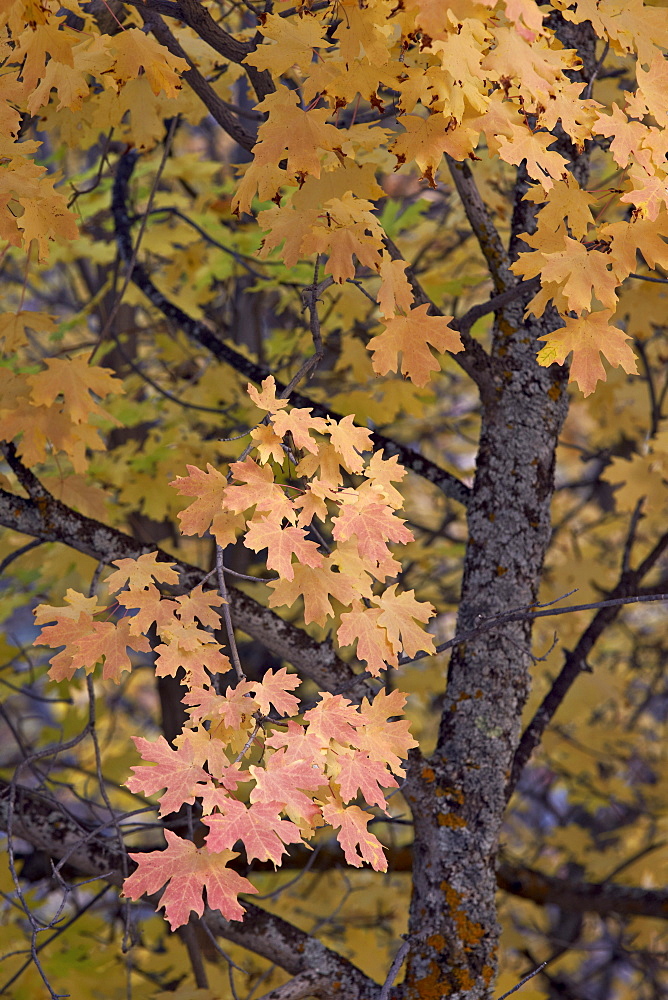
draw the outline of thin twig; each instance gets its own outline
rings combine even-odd
[[[526,976],[514,987],[499,997],[498,1000],[503,1000],[517,991],[530,980],[544,969],[548,963],[547,961],[542,963],[530,973]]]
[[[220,594],[224,602],[222,606],[223,616],[227,633],[231,659],[233,665],[236,673],[239,680],[246,679],[240,661],[229,605],[229,598],[224,573],[225,569],[224,564],[223,550],[221,546],[217,544],[216,549],[216,566],[219,589]]]
[[[116,298],[105,324],[99,336],[99,343],[103,342],[111,328],[131,280],[136,263],[140,247],[148,222],[148,218],[157,189],[168,158],[177,125],[180,117],[176,116],[171,120],[168,133],[164,145],[161,160],[154,178],[149,195],[147,206],[141,222],[139,232],[132,252],[132,256],[128,264],[122,287]]]
[[[409,940],[404,940],[395,957],[391,965],[385,981],[382,988],[379,996],[379,1000],[388,1000],[390,991],[396,977],[408,953],[410,947]]]

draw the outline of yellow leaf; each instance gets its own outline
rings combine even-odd
[[[620,366],[629,374],[637,374],[636,359],[631,347],[626,342],[630,337],[617,327],[609,325],[612,310],[603,310],[578,318],[566,317],[564,327],[538,339],[546,341],[546,345],[540,350],[537,359],[539,364],[546,367],[555,362],[563,364],[569,353],[574,352],[569,379],[577,383],[586,397],[593,392],[599,380],[606,381],[606,375],[600,357],[601,353],[614,368]]]

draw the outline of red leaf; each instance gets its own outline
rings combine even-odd
[[[205,841],[211,850],[219,851],[231,846],[240,840],[244,845],[248,859],[271,860],[277,865],[285,852],[283,844],[302,843],[302,838],[298,828],[291,821],[280,818],[279,811],[281,807],[277,802],[260,803],[247,807],[236,799],[229,799],[225,804],[225,814],[214,814],[202,819],[211,829]]]
[[[235,853],[227,850],[215,853],[204,848],[199,849],[191,842],[180,838],[169,830],[164,830],[168,846],[166,850],[128,855],[138,864],[138,869],[124,882],[123,895],[137,901],[144,893],[152,894],[168,883],[159,905],[164,908],[172,930],[187,923],[192,909],[201,917],[204,910],[203,888],[206,887],[208,905],[220,911],[227,920],[240,920],[245,913],[236,896],[240,893],[256,893],[256,889],[249,881],[227,867],[227,862],[236,857]]]
[[[131,791],[151,795],[165,787],[165,792],[159,799],[161,816],[177,811],[183,803],[194,804],[195,796],[201,794],[202,782],[209,783],[211,779],[205,770],[193,762],[193,752],[186,735],[182,745],[176,750],[172,749],[162,735],[154,743],[140,737],[133,737],[137,749],[144,760],[154,762],[156,766],[135,765],[131,768],[134,773],[125,784]]]

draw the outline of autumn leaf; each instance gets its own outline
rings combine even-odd
[[[144,894],[154,894],[166,884],[159,906],[164,909],[172,930],[187,923],[192,910],[200,917],[204,911],[203,891],[206,887],[208,904],[229,920],[242,919],[244,911],[237,898],[239,893],[253,893],[258,892],[249,881],[227,867],[227,863],[239,855],[231,851],[214,852],[204,848],[199,849],[190,841],[182,839],[166,828],[164,834],[168,845],[166,850],[128,855],[137,863],[137,870],[124,881],[123,895],[136,901]]]
[[[428,653],[433,653],[435,649],[433,637],[417,625],[416,621],[426,623],[435,614],[435,609],[430,603],[417,601],[413,590],[397,593],[397,584],[393,584],[375,601],[381,610],[377,623],[386,629],[389,642],[395,652],[403,651],[409,657],[415,656],[418,651],[422,650]]]
[[[429,306],[425,304],[412,309],[407,316],[398,316],[385,321],[385,331],[369,340],[368,348],[372,352],[374,370],[382,376],[391,370],[401,372],[419,386],[424,386],[429,382],[432,372],[439,370],[439,365],[429,349],[430,345],[440,353],[447,351],[457,353],[462,349],[461,336],[449,326],[452,317],[438,317],[428,315]]]
[[[375,871],[387,871],[387,860],[379,840],[366,829],[373,816],[356,806],[343,806],[332,800],[323,805],[323,818],[335,829],[340,828],[337,838],[344,852],[347,863],[355,867],[361,867],[364,861],[368,862]]]
[[[365,428],[355,426],[353,415],[348,415],[337,421],[329,420],[327,431],[330,437],[331,444],[341,457],[348,472],[360,474],[364,468],[362,453],[371,450],[371,433]]]
[[[141,792],[150,796],[164,787],[165,791],[159,799],[160,804],[159,815],[165,815],[177,811],[184,803],[193,804],[201,786],[211,781],[208,773],[194,763],[192,750],[186,739],[176,750],[172,749],[163,737],[159,736],[154,743],[140,737],[133,737],[136,748],[144,760],[157,765],[152,767],[137,765],[132,767],[133,775],[126,782],[126,786],[133,792]]]
[[[247,390],[248,394],[256,406],[273,414],[279,410],[286,408],[288,405],[288,400],[283,398],[276,398],[276,383],[273,375],[270,375],[261,382],[262,389],[259,392],[250,382],[247,386]]]
[[[350,745],[351,741],[356,739],[356,727],[360,721],[357,710],[349,700],[340,695],[333,695],[328,692],[324,692],[315,706],[304,713],[304,719],[308,724],[308,734],[315,734],[328,745],[329,740],[334,740],[344,745]]]
[[[293,568],[293,577],[291,581],[284,578],[270,581],[268,585],[272,592],[268,601],[270,608],[285,605],[291,607],[301,596],[304,601],[304,619],[306,623],[315,622],[323,626],[327,618],[334,616],[334,611],[330,600],[331,596],[344,605],[349,605],[355,594],[355,590],[350,581],[343,575],[334,571],[331,563],[323,564],[318,570],[296,563]]]
[[[571,381],[576,381],[586,397],[593,392],[599,380],[606,381],[606,374],[600,358],[601,353],[614,368],[620,366],[629,374],[637,374],[636,358],[628,342],[629,336],[617,327],[610,325],[611,309],[595,312],[580,318],[566,317],[562,328],[540,338],[547,342],[537,356],[538,363],[546,367],[555,362],[563,365],[569,353],[573,353],[570,374]]]
[[[355,752],[346,753],[340,752],[336,758],[336,769],[334,774],[343,802],[348,802],[360,793],[369,805],[375,805],[387,813],[387,804],[382,788],[397,788],[397,783],[384,764],[377,760],[373,760],[369,755]]]
[[[325,777],[312,760],[288,760],[284,750],[280,750],[270,756],[265,767],[250,766],[249,771],[257,783],[250,794],[250,802],[255,803],[280,803],[283,809],[295,824],[312,827],[316,818],[320,813],[319,807],[305,791],[314,792],[326,783]]]
[[[407,542],[412,540],[413,534],[394,513],[391,509],[381,502],[379,497],[370,492],[365,495],[357,493],[341,495],[344,501],[336,518],[332,534],[337,541],[345,541],[355,535],[360,552],[366,559],[382,564],[388,555],[386,542]]]
[[[250,457],[241,462],[235,462],[230,466],[235,479],[240,480],[242,484],[234,484],[227,487],[225,494],[225,505],[237,514],[253,506],[259,511],[271,511],[274,518],[294,520],[294,507],[282,488],[275,483],[272,469],[268,466],[260,466]]]
[[[398,312],[407,315],[412,309],[414,302],[413,291],[405,272],[408,265],[406,261],[391,259],[384,257],[381,262],[380,267],[381,285],[377,296],[381,315],[387,319],[392,317]]]
[[[184,534],[201,536],[211,530],[219,544],[224,547],[235,541],[237,536],[245,527],[245,519],[238,513],[229,512],[224,509],[227,479],[208,463],[206,473],[195,466],[187,465],[188,477],[179,477],[170,483],[181,495],[197,497],[192,504],[178,514],[181,525],[181,530]]]
[[[390,717],[401,715],[406,701],[406,696],[396,689],[388,695],[381,689],[371,702],[365,697],[359,712],[361,717],[355,744],[359,750],[366,751],[373,759],[383,762],[398,776],[405,775],[400,761],[406,758],[409,749],[418,745],[409,733],[409,724],[406,720],[392,721]]]
[[[284,666],[277,670],[269,669],[265,671],[261,682],[254,682],[253,693],[262,713],[268,716],[271,706],[281,715],[287,716],[296,714],[299,704],[299,699],[290,693],[302,683],[296,674],[289,674]]]
[[[312,453],[318,453],[318,443],[312,436],[311,431],[323,433],[327,427],[327,423],[323,418],[311,417],[311,409],[295,408],[288,409],[275,413],[272,418],[272,423],[274,430],[279,437],[284,438],[287,434],[291,434],[296,447]]]
[[[368,608],[356,601],[351,611],[341,615],[341,624],[337,632],[338,643],[343,646],[357,644],[357,657],[364,660],[370,673],[377,677],[388,665],[397,666],[398,662],[394,647],[390,644],[387,631],[380,623],[382,612],[379,608]]]
[[[293,822],[280,818],[281,802],[258,802],[247,807],[236,799],[229,799],[225,804],[225,812],[212,814],[203,818],[203,822],[211,829],[205,840],[209,850],[219,852],[234,844],[240,840],[243,844],[249,861],[255,858],[261,861],[270,860],[278,865],[285,850],[285,845],[303,842],[298,828]]]
[[[138,589],[151,586],[154,580],[158,583],[174,584],[178,583],[179,578],[172,564],[158,560],[158,552],[143,554],[135,559],[130,558],[116,560],[111,564],[118,568],[107,577],[107,585],[111,592],[120,590],[129,583],[131,588]]]
[[[78,424],[88,421],[92,415],[106,415],[104,410],[92,399],[91,392],[102,398],[112,393],[117,393],[122,390],[122,384],[110,369],[104,368],[89,364],[90,355],[86,354],[67,360],[56,358],[45,359],[46,370],[28,377],[28,381],[32,388],[31,397],[35,405],[50,405],[62,394],[67,414],[73,423]]]
[[[271,516],[267,516],[250,522],[244,541],[246,547],[258,552],[266,548],[268,552],[266,565],[270,569],[276,570],[281,578],[290,581],[294,580],[294,565],[292,559],[293,555],[297,557],[298,562],[316,568],[322,565],[323,557],[316,542],[307,539],[305,531],[301,528],[288,526],[284,527]]]

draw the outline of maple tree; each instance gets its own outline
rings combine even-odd
[[[606,0],[326,0],[268,4],[157,0],[81,4],[8,0],[2,11],[0,265],[6,292],[0,322],[0,555],[5,684],[0,819],[9,852],[2,888],[7,941],[2,989],[8,996],[348,998],[395,1000],[504,997],[530,972],[524,997],[660,998],[667,988],[660,939],[668,898],[656,876],[665,857],[666,772],[657,730],[666,713],[667,467],[665,310],[668,279],[668,20],[665,2]]]

